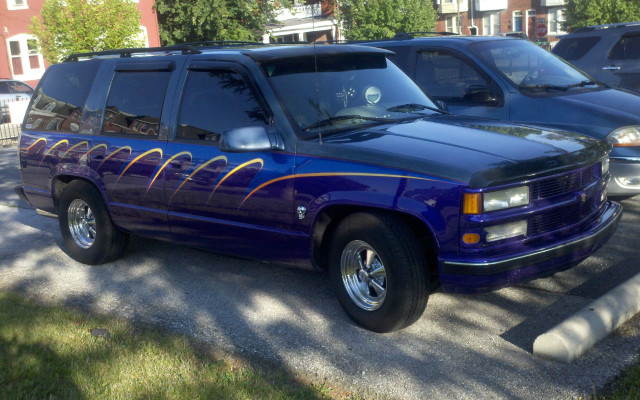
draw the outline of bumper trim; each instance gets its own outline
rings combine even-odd
[[[611,202],[599,219],[602,225],[598,225],[597,230],[593,230],[589,233],[573,241],[538,250],[532,253],[524,254],[517,256],[489,262],[468,262],[441,260],[441,273],[447,274],[464,275],[493,275],[541,263],[553,259],[591,248],[595,251],[598,248],[614,233],[622,214],[622,207],[617,203]]]

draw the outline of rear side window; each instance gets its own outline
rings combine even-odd
[[[105,109],[102,131],[108,133],[118,133],[145,136],[157,136],[159,131],[160,118],[166,90],[171,75],[171,71],[156,71],[133,70],[129,71],[120,71],[116,72],[111,86]]]
[[[553,52],[567,61],[572,61],[580,59],[596,45],[600,40],[600,36],[591,36],[589,37],[569,38],[563,39],[554,47]]]
[[[625,36],[620,39],[612,49],[609,54],[609,59],[614,60],[640,60],[640,34],[636,34],[632,36]]]
[[[221,132],[236,128],[267,125],[267,119],[249,87],[240,74],[223,69],[215,70],[190,70],[185,86],[178,125],[177,137],[183,139],[204,140],[218,144]]]
[[[79,130],[82,112],[99,66],[99,62],[86,61],[77,63],[64,63],[51,66],[35,94],[27,119],[25,128],[34,130],[76,132]]]

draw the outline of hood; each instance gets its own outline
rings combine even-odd
[[[377,165],[408,170],[452,180],[477,188],[500,185],[569,170],[597,162],[606,154],[609,148],[607,143],[579,135],[504,123],[471,117],[442,115],[403,123],[383,125],[368,129],[323,138],[323,144],[314,143],[305,149],[303,145],[299,150],[333,158],[373,163]]]
[[[550,126],[560,129],[572,131],[603,139],[613,130],[620,127],[634,125],[640,125],[640,96],[627,91],[614,89],[603,89],[553,94],[543,98],[539,97],[517,96],[512,98],[510,110],[511,114],[510,119],[514,121],[520,121],[531,124]]]

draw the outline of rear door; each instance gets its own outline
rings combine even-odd
[[[163,238],[169,238],[169,231],[162,179],[158,180],[158,172],[165,158],[166,134],[161,134],[163,117],[166,94],[171,82],[175,83],[176,61],[168,57],[151,61],[142,58],[129,61],[115,61],[97,80],[111,82],[98,97],[106,100],[101,107],[103,111],[99,134],[96,138],[88,155],[91,168],[104,186],[103,188],[114,222],[123,229],[140,234]]]
[[[602,80],[613,85],[636,90],[640,90],[640,29],[636,31],[625,33],[619,39],[613,46],[604,60],[601,64],[601,72],[604,77]]]

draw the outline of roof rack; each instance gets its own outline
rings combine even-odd
[[[635,22],[629,22],[609,24],[597,25],[589,26],[580,28],[570,33],[575,33],[588,32],[603,29],[609,29],[622,28],[632,26],[636,26],[640,25],[640,20]]]
[[[205,47],[216,47],[233,46],[256,45],[266,45],[262,42],[246,41],[236,41],[224,40],[222,41],[203,41],[189,42],[180,44],[184,46]]]
[[[402,40],[413,39],[417,35],[425,35],[430,34],[430,35],[453,36],[458,36],[457,33],[442,31],[419,31],[415,32],[399,32],[392,38],[398,40]]]
[[[121,58],[126,58],[131,57],[135,54],[154,53],[162,53],[167,54],[175,52],[180,52],[184,55],[191,54],[199,54],[201,51],[190,45],[176,45],[172,46],[147,48],[131,48],[111,50],[73,54],[67,57],[63,62],[79,61],[82,59],[89,59],[101,57],[117,56]]]

